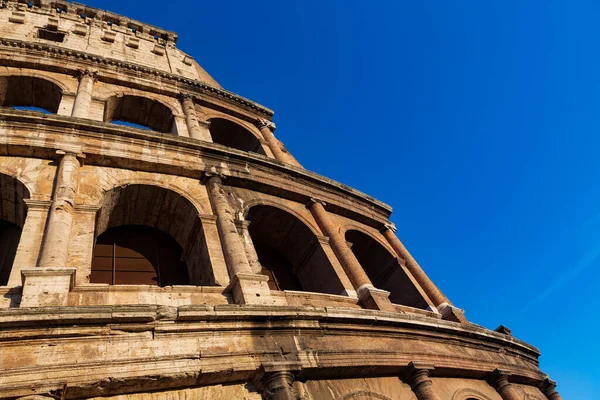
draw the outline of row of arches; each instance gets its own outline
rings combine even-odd
[[[141,96],[117,94],[108,98],[105,103],[103,117],[104,122],[144,129],[166,134],[177,134],[177,126],[175,122],[175,113],[170,107],[157,100]],[[54,114],[58,113],[62,100],[63,90],[56,82],[43,78],[28,76],[0,76],[0,106],[36,111]],[[219,144],[242,151],[258,153],[262,155],[266,154],[257,136],[245,127],[228,119],[222,118],[210,118],[208,129],[213,142]]]
[[[185,285],[205,286],[218,285],[198,209],[189,199],[173,190],[146,184],[133,184],[114,188],[104,193],[100,208],[96,215],[94,248],[89,282],[116,285],[140,284],[160,286]],[[344,286],[325,250],[323,238],[301,218],[289,210],[269,204],[254,204],[245,209],[245,219],[249,224],[247,230],[251,244],[247,257],[254,260],[258,267],[255,272],[265,275],[272,290],[294,290],[338,295],[344,293]],[[427,305],[418,294],[393,253],[376,239],[365,232],[350,227],[345,234],[349,245],[375,286],[390,291],[393,303],[426,309]],[[3,198],[0,208],[0,284],[6,286],[26,216],[25,200],[30,194],[20,181],[0,173],[0,188]]]

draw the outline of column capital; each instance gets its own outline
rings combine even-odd
[[[79,159],[80,161],[86,158],[86,155],[83,153],[70,150],[63,150],[59,149],[55,152],[59,157],[57,158],[61,158],[66,155],[73,156]]]
[[[272,131],[275,131],[276,127],[275,123],[274,123],[271,121],[261,118],[259,118],[256,123],[256,125],[260,128],[258,129],[266,127]]]
[[[397,229],[394,223],[390,222],[388,222],[383,224],[382,228],[380,228],[380,232],[383,233],[388,230],[394,233],[398,230]]]
[[[79,69],[78,72],[78,77],[77,75],[78,80],[81,80],[82,78],[87,76],[92,78],[95,82],[98,78],[99,73],[98,70],[92,69]]]
[[[216,170],[217,169],[210,169],[212,170],[204,171],[201,178],[202,179],[200,179],[203,184],[206,184],[211,178],[215,178],[215,180],[217,180],[221,183],[228,178],[227,177],[227,176],[221,172]]]
[[[555,390],[556,386],[556,382],[547,377],[539,386],[542,392],[550,399],[554,396],[558,395],[558,392]]]
[[[192,100],[192,102],[195,98],[196,97],[189,93],[180,92],[177,97],[178,97],[179,100],[183,102],[185,100]]]
[[[492,373],[488,380],[489,384],[493,387],[499,392],[500,391],[507,386],[509,386],[508,377],[511,373],[508,371],[499,369],[495,369]]]
[[[326,205],[326,204],[323,200],[316,198],[311,197],[307,203],[306,206],[306,208],[310,209],[314,204],[321,204],[324,208]]]

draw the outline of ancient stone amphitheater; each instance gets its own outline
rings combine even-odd
[[[391,208],[373,198],[303,168],[274,136],[273,111],[224,89],[188,55],[176,49],[177,34],[83,4],[44,0],[1,0],[0,15],[0,397],[36,399],[366,399],[471,400],[560,399],[553,382],[538,369],[539,350],[513,337],[505,327],[491,331],[469,322],[434,285],[398,239],[389,220]]]

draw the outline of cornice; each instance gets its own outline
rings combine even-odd
[[[120,143],[134,144],[141,148],[146,145],[156,146],[179,153],[197,157],[199,151],[202,156],[225,160],[232,165],[239,165],[240,173],[231,177],[252,180],[252,175],[243,172],[250,166],[257,171],[282,174],[297,182],[300,187],[329,194],[334,197],[341,196],[362,207],[369,210],[368,215],[349,208],[329,197],[327,199],[330,206],[354,212],[368,218],[374,222],[380,223],[388,218],[392,210],[390,206],[350,187],[313,172],[263,156],[234,149],[217,144],[168,134],[164,134],[96,121],[76,119],[70,117],[51,114],[43,114],[0,107],[0,124],[11,130],[15,128],[40,130],[43,125],[49,133],[55,133],[68,131],[72,134],[98,139],[98,134],[105,135],[105,138]],[[105,148],[91,148],[85,150],[88,156],[87,165],[93,164],[93,155],[96,154],[105,159],[115,157],[105,153]],[[18,140],[13,143],[31,148],[42,148],[51,151],[42,141],[39,145],[15,135]],[[200,176],[202,171],[198,169],[196,174]],[[194,169],[186,166],[188,170]]]
[[[187,85],[194,89],[199,91],[204,94],[208,94],[216,97],[223,101],[247,108],[264,115],[270,118],[274,115],[273,111],[250,100],[229,91],[209,85],[201,81],[188,78],[178,75],[152,68],[110,58],[92,54],[82,51],[64,48],[43,43],[37,43],[24,41],[16,39],[0,38],[0,47],[11,48],[19,48],[47,53],[54,56],[58,55],[69,60],[85,62],[95,64],[96,69],[102,66],[120,68],[137,76],[144,74],[149,79],[163,78],[174,82],[175,83]],[[79,71],[78,66],[65,64],[63,68]],[[33,68],[39,68],[39,59],[37,65]],[[102,80],[101,74],[98,79]]]
[[[169,314],[174,316],[173,320],[184,323],[229,321],[234,320],[247,322],[249,327],[259,321],[288,321],[292,317],[297,320],[313,320],[356,325],[359,330],[364,324],[368,332],[372,332],[372,328],[400,328],[413,330],[419,336],[426,332],[431,334],[454,335],[456,340],[463,337],[468,341],[476,340],[497,345],[518,349],[524,355],[535,358],[540,354],[537,348],[515,338],[510,338],[479,326],[470,324],[462,324],[421,316],[364,309],[354,309],[330,307],[239,305],[224,304],[212,306],[204,304],[173,307]],[[75,323],[84,325],[86,320],[96,323],[127,322],[150,322],[164,320],[161,310],[165,306],[149,305],[108,305],[98,306],[45,307],[26,309],[0,309],[0,324],[11,329],[43,323],[52,326],[70,325]],[[345,330],[344,325],[340,325],[340,329]],[[190,331],[198,330],[190,327]],[[444,340],[449,338],[443,335]]]

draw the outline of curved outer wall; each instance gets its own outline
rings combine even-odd
[[[273,111],[225,90],[188,55],[176,48],[177,34],[114,14],[75,3],[39,0],[30,4],[4,0],[0,6],[0,221],[0,235],[12,235],[15,249],[0,246],[0,343],[0,398],[237,399],[559,399],[552,382],[538,369],[538,350],[512,337],[506,327],[491,331],[471,323],[434,285],[398,239],[389,218],[392,209],[373,198],[303,168],[274,135]],[[116,282],[116,253],[112,253],[112,281],[99,283],[96,266],[101,257],[99,237],[122,228],[143,226],[170,236],[187,272],[185,285],[160,284],[170,266],[155,267],[158,283]]]

